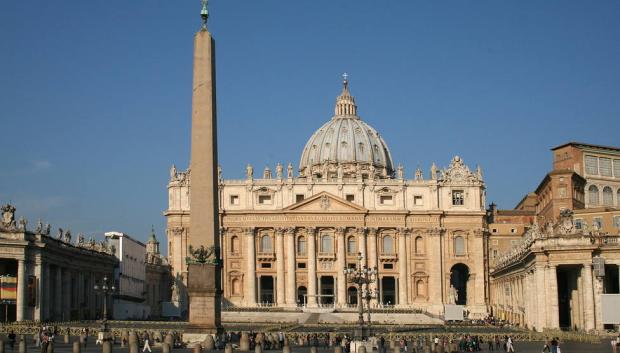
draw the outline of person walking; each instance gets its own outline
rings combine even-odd
[[[47,351],[49,344],[49,336],[47,330],[43,330],[41,333],[40,344],[41,342],[40,348],[41,346],[41,353],[47,353]]]
[[[551,353],[558,353],[558,343],[559,343],[557,338],[555,337],[553,337],[551,341]]]
[[[514,353],[514,349],[513,342],[512,338],[509,335],[506,340],[506,352],[509,353]]]
[[[614,337],[613,339],[612,337],[611,343],[612,353],[617,353],[617,346],[618,342],[616,337]]]
[[[8,336],[9,342],[9,344],[11,348],[11,350],[15,350],[14,349],[16,338],[16,336],[13,330],[11,330]]]
[[[150,345],[150,340],[149,335],[145,333],[144,336],[144,344],[142,352],[144,353],[147,349],[149,353],[153,353],[152,352]]]

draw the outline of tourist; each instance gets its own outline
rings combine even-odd
[[[144,336],[144,344],[142,352],[144,352],[147,350],[150,352],[148,353],[152,353],[152,351],[150,345],[150,340],[149,336],[145,331]]]
[[[500,339],[498,335],[495,335],[494,339],[495,341],[495,346],[496,350],[498,350],[499,352],[500,346]]]
[[[37,333],[35,336],[35,345],[36,347],[40,347],[41,343],[42,328],[42,326],[38,326]]]
[[[612,353],[617,353],[618,341],[617,337],[613,337],[611,341]]]
[[[16,338],[16,336],[13,330],[11,330],[8,336],[9,340],[9,344],[11,348],[11,350],[15,350],[14,349]]]
[[[488,349],[489,351],[493,351],[494,349],[494,343],[492,338],[489,338],[488,342],[487,340],[488,345]]]
[[[553,337],[551,341],[551,353],[558,353],[558,343],[559,345],[558,339],[557,337]]]
[[[544,342],[542,353],[549,353],[551,350],[548,338],[548,336],[545,340],[545,344]]]
[[[47,330],[44,328],[41,333],[40,341],[41,353],[47,353],[48,346],[50,342],[49,343],[49,338]]]
[[[506,340],[506,352],[509,353],[514,353],[513,341],[511,337],[509,335]]]

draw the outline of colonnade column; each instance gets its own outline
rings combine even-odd
[[[399,274],[398,287],[399,285],[399,291],[398,306],[405,306],[409,304],[408,299],[407,274],[407,265],[408,259],[406,247],[406,240],[409,230],[407,229],[399,229],[399,233],[398,235],[399,241],[398,252]]]
[[[307,228],[308,248],[307,254],[308,266],[308,277],[307,304],[311,306],[316,306],[317,283],[316,266],[316,246],[315,235],[316,229],[311,227]]]
[[[280,228],[275,229],[276,243],[276,302],[278,306],[284,305],[285,300],[285,295],[284,262],[284,243],[283,234],[284,230]]]
[[[583,291],[584,313],[585,330],[587,331],[591,330],[595,328],[595,324],[593,291],[593,287],[592,264],[587,263],[582,266],[583,287]]]
[[[549,323],[552,328],[559,328],[559,311],[558,296],[557,273],[557,267],[551,264],[547,270],[549,275],[547,282],[548,284],[548,293],[549,313]]]
[[[26,267],[25,260],[19,258],[18,262],[17,277],[17,289],[16,312],[16,321],[21,321],[25,320],[26,296],[26,285],[27,281],[26,276]]]
[[[346,305],[346,278],[343,271],[346,266],[345,238],[345,228],[336,228],[337,246],[337,263],[336,267],[337,277],[337,303],[340,308]]]
[[[536,330],[540,332],[546,327],[549,327],[546,314],[548,310],[547,306],[548,304],[546,300],[547,294],[547,289],[545,285],[546,282],[545,269],[544,265],[540,265],[535,267],[535,284],[537,296],[536,297],[536,320],[534,320],[536,323]]]
[[[357,240],[358,244],[358,250],[361,254],[362,258],[362,266],[366,265],[368,260],[367,255],[367,245],[366,228],[359,228],[358,231],[358,236]]]
[[[56,267],[55,288],[55,292],[54,315],[54,320],[63,320],[62,313],[63,313],[62,308],[63,308],[62,303],[63,294],[62,287],[63,283],[62,268],[59,266]]]
[[[34,316],[32,319],[41,321],[43,317],[43,309],[47,304],[47,302],[44,303],[42,290],[43,288],[43,263],[41,258],[37,257],[35,260],[34,274],[35,276],[35,301],[36,299]]]
[[[377,228],[369,228],[368,231],[368,244],[367,242],[368,247],[367,252],[368,250],[368,267],[372,269],[372,268],[377,267]],[[376,291],[377,287],[376,281],[370,284],[371,291]],[[375,307],[380,299],[380,298],[374,298],[370,301]]]
[[[246,228],[247,265],[247,269],[246,288],[245,293],[246,299],[245,301],[247,306],[256,306],[256,260],[255,243],[254,228]]]
[[[49,263],[45,262],[42,264],[43,268],[43,273],[40,281],[41,285],[40,289],[42,293],[42,301],[41,306],[42,308],[41,321],[43,321],[51,319],[51,294],[50,296],[51,288],[51,277],[50,267]]]
[[[286,286],[286,304],[290,306],[296,306],[296,262],[295,258],[296,254],[295,243],[295,228],[288,228],[286,231],[287,263]]]

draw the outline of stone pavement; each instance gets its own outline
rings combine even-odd
[[[561,353],[608,353],[612,351],[608,340],[598,344],[577,343],[569,342],[561,344]],[[543,342],[515,342],[515,353],[541,353],[543,345]],[[88,346],[82,349],[81,353],[102,353],[102,346],[95,346],[94,339],[88,341]],[[55,343],[54,353],[72,353],[71,344]],[[310,347],[300,347],[294,346],[290,348],[292,353],[310,353]],[[35,346],[32,342],[28,342],[27,353],[39,353],[40,349]],[[118,344],[113,347],[113,353],[129,353],[128,347],[122,348]],[[334,353],[333,348],[319,347],[318,353]],[[173,349],[171,353],[193,353],[192,349]],[[16,344],[13,352],[7,344],[6,349],[6,353],[18,353],[18,345]],[[154,353],[162,353],[161,347],[156,347],[152,349]],[[266,350],[265,353],[281,353],[281,350]],[[482,352],[488,353],[486,343]],[[491,352],[497,352],[501,353],[505,352],[502,349]],[[223,353],[222,350],[212,352]],[[143,351],[141,346],[139,352]],[[204,351],[204,353],[212,353],[210,352]],[[253,349],[250,353],[254,353]]]

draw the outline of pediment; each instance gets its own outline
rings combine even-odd
[[[355,212],[353,213],[368,212],[365,208],[326,192],[322,192],[309,198],[294,204],[284,209],[284,211],[303,212],[341,212],[346,213]]]

